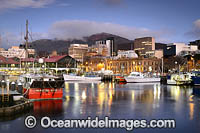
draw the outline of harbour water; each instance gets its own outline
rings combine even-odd
[[[40,126],[40,117],[48,116],[52,119],[62,120],[67,119],[86,119],[89,115],[93,118],[97,116],[101,119],[108,115],[110,119],[145,119],[149,120],[154,119],[176,119],[176,128],[170,129],[161,129],[157,128],[153,129],[149,128],[143,129],[134,129],[133,132],[166,132],[164,133],[173,132],[180,132],[185,133],[190,132],[195,133],[199,132],[200,128],[200,97],[193,95],[193,87],[185,86],[180,87],[178,86],[170,86],[162,85],[158,83],[152,84],[139,84],[135,83],[121,84],[98,82],[100,83],[65,83],[65,84],[63,100],[45,101],[38,101],[34,103],[34,108],[31,112],[14,118],[6,119],[1,119],[0,124],[0,132],[33,132],[33,130],[28,129],[24,124],[24,120],[28,115],[32,115],[36,117],[38,123],[34,129],[34,132],[47,132],[51,133],[56,132],[66,132],[70,131],[81,132],[109,132],[113,131],[118,132],[126,132],[126,129],[83,129],[49,128],[45,129]]]

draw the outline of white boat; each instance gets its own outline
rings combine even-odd
[[[186,73],[184,74],[172,74],[169,78],[168,76],[167,83],[169,85],[186,85],[191,84],[192,80],[192,76],[194,76],[194,74],[190,73]]]
[[[131,72],[129,76],[125,77],[126,82],[141,83],[149,83],[156,82],[160,82],[160,77],[152,77],[146,76],[142,73],[138,72]]]
[[[86,82],[92,81],[90,82],[95,81],[101,81],[102,78],[97,76],[83,76],[85,75],[81,76],[73,75],[63,74],[64,81],[88,81]]]

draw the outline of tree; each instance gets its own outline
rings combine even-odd
[[[185,67],[187,64],[187,59],[181,56],[170,56],[172,57],[165,58],[164,61],[164,72],[169,72],[169,70],[174,71],[172,70],[178,71],[180,65],[180,70],[186,71],[186,67]]]

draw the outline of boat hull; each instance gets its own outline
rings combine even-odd
[[[121,82],[126,82],[125,78],[121,76],[116,76],[115,79],[115,81],[120,83]]]
[[[200,85],[200,77],[196,76],[192,76],[192,83],[195,85]]]
[[[167,85],[190,85],[191,83],[191,81],[187,80],[180,80],[174,81],[176,80],[167,80]]]
[[[63,89],[61,88],[55,88],[57,89],[51,88],[43,88],[45,89],[37,88],[29,88],[31,89],[26,90],[28,89],[24,89],[25,94],[27,90],[27,95],[26,95],[28,99],[37,99],[35,100],[44,99],[62,99],[63,95]]]
[[[68,75],[64,74],[63,76],[65,81],[100,81],[101,79],[101,77],[84,77],[80,76]]]
[[[131,83],[131,82],[134,83],[149,83],[156,82],[160,82],[160,78],[135,78],[129,77],[125,77],[126,82]]]

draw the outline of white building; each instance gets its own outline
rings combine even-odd
[[[154,57],[161,59],[162,58],[164,54],[163,55],[163,50],[161,49],[157,50],[154,50]]]
[[[102,40],[100,41],[96,41],[96,45],[101,46],[105,46],[107,48],[107,52],[106,56],[110,57],[115,55],[114,48],[114,41],[112,40]]]
[[[168,45],[176,45],[176,55],[182,55],[182,53],[194,52],[198,50],[198,46],[190,45],[191,46],[184,44],[186,43],[172,43]]]
[[[88,50],[88,44],[71,44],[69,48],[68,49],[69,56],[71,56],[71,57],[76,59],[78,61],[83,62],[83,58]]]
[[[7,50],[0,50],[0,55],[1,55],[8,58],[15,58],[13,57],[21,58],[25,58],[26,56],[26,50],[24,49],[19,48],[19,46],[13,46]],[[34,55],[35,54],[35,50],[33,49],[28,49],[28,54],[30,55]]]
[[[122,57],[129,58],[138,58],[138,56],[135,52],[134,50],[122,51],[124,50],[118,50],[118,58],[124,58]]]

